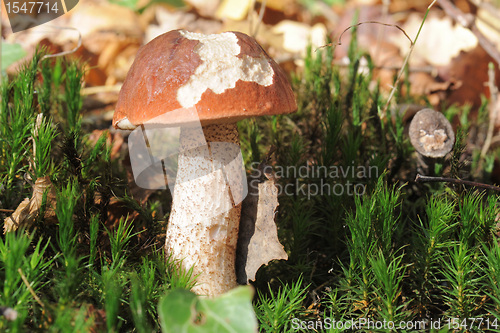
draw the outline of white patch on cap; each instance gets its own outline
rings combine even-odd
[[[185,108],[192,107],[200,101],[202,95],[207,89],[211,89],[214,93],[218,94],[222,93],[227,89],[233,89],[238,80],[250,82],[255,82],[263,86],[268,86],[272,84],[274,72],[266,57],[263,55],[257,58],[247,56],[237,57],[241,53],[241,48],[238,44],[238,39],[234,33],[228,32],[220,34],[215,34],[207,35],[199,33],[194,33],[186,31],[180,31],[180,34],[184,37],[191,40],[198,40],[200,43],[195,50],[198,54],[202,62],[196,69],[194,73],[186,84],[179,88],[177,95],[177,99],[181,106]]]
[[[132,124],[128,119],[129,118],[125,117],[116,124],[116,125],[119,129],[126,130],[134,130],[137,126]]]

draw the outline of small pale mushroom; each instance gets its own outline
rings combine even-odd
[[[450,123],[442,113],[427,108],[421,110],[416,113],[410,124],[409,131],[409,137],[414,148],[421,154],[426,157],[437,158],[443,157],[451,151],[453,147],[455,139],[455,135],[452,127]]]
[[[236,286],[235,258],[242,199],[245,194],[246,180],[243,174],[237,170],[223,170],[225,165],[229,169],[238,167],[230,164],[230,159],[239,154],[239,137],[236,121],[249,117],[290,113],[296,111],[297,107],[293,92],[284,72],[266,53],[253,38],[239,32],[230,32],[208,35],[180,30],[176,30],[161,35],[140,49],[121,89],[112,124],[117,128],[131,130],[150,121],[159,125],[180,126],[180,144],[172,207],[166,235],[166,253],[181,261],[185,269],[193,268],[198,284],[193,290],[199,294],[212,296],[223,293]],[[194,110],[201,123],[208,149],[199,145],[196,129],[182,114]],[[174,122],[166,125],[156,121],[171,112],[175,112],[180,116],[168,118]]]
[[[421,161],[433,174],[434,170],[435,159],[444,158],[453,148],[455,140],[455,135],[452,127],[450,123],[442,113],[426,108],[417,112],[411,121],[409,128],[409,135],[411,143],[421,157]]]

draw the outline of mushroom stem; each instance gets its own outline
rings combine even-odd
[[[241,208],[241,204],[235,204],[238,195],[243,188],[243,176],[231,162],[240,152],[238,131],[236,123],[203,126],[203,131],[208,147],[204,145],[200,146],[200,131],[193,128],[181,128],[180,141],[180,151],[172,207],[166,237],[166,253],[174,258],[182,260],[183,269],[193,268],[193,273],[197,278],[197,284],[192,290],[198,294],[212,296],[226,292],[237,285],[235,271],[235,259]]]

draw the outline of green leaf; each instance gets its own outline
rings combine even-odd
[[[166,4],[175,8],[178,8],[185,7],[185,4],[183,0],[154,0],[150,3],[161,3]]]
[[[181,289],[177,289],[167,294],[159,304],[159,314],[162,328],[162,332],[188,332],[189,326],[192,325],[192,318],[194,314],[197,301],[195,294],[187,290]]]
[[[257,322],[253,310],[251,302],[252,296],[252,291],[251,287],[238,287],[216,298],[197,297],[194,293],[183,289],[177,289],[170,292],[160,301],[159,308],[159,314],[163,333],[168,333],[172,332],[179,333],[209,333],[213,332],[224,333],[242,333],[251,332],[253,333],[257,331]]]
[[[111,3],[117,4],[130,9],[133,10],[134,10],[137,8],[137,4],[138,0],[110,0]]]
[[[109,2],[123,6],[132,10],[141,12],[146,8],[156,3],[161,3],[166,4],[172,7],[177,8],[185,7],[185,4],[183,0],[152,0],[148,1],[146,5],[145,5],[139,9],[138,2],[140,1],[136,0],[109,0]]]
[[[2,71],[6,70],[6,68],[15,62],[21,59],[26,55],[26,51],[24,50],[20,44],[13,44],[2,42],[1,49],[1,69]]]

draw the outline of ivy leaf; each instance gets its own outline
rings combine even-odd
[[[253,293],[251,286],[241,286],[215,298],[198,297],[192,292],[182,289],[177,289],[170,292],[160,301],[159,308],[159,316],[163,333],[210,333],[214,332],[223,333],[253,333],[257,332],[257,323],[251,302]]]
[[[21,59],[26,55],[26,51],[24,50],[20,44],[13,44],[2,42],[1,49],[1,70],[4,71],[12,64]]]
[[[109,2],[120,5],[124,7],[128,8],[132,10],[135,10],[137,7],[138,0],[110,0]]]

